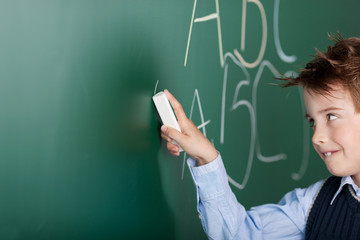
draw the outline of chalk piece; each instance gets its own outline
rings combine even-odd
[[[162,91],[152,97],[154,103],[161,119],[162,123],[167,126],[169,126],[181,132],[181,130],[176,119],[175,115],[167,98],[165,93]],[[178,145],[180,152],[184,151],[183,150],[177,142],[173,140],[174,144]]]

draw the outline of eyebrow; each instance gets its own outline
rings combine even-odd
[[[318,110],[318,114],[320,114],[331,111],[338,110],[344,110],[343,108],[331,107],[323,109],[319,111]],[[307,119],[311,118],[311,117],[307,112],[305,115],[306,120]]]

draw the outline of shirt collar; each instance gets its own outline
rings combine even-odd
[[[340,193],[344,186],[347,184],[351,185],[355,191],[356,195],[360,197],[360,191],[358,186],[356,185],[351,177],[352,176],[346,176],[342,177],[340,186],[339,188],[333,197],[332,201],[331,201],[330,205],[332,205],[336,198]]]

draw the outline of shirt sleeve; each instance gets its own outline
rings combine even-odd
[[[208,164],[198,167],[194,159],[188,159],[188,163],[197,191],[197,208],[201,222],[205,232],[210,239],[273,239],[284,239],[288,240],[297,239],[304,239],[305,233],[306,218],[312,203],[323,182],[322,180],[305,189],[296,189],[288,193],[282,198],[278,204],[266,204],[252,208],[248,211],[238,202],[229,185],[227,175],[220,154],[218,156],[215,160]]]

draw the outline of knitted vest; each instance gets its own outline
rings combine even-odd
[[[310,240],[339,240],[343,239],[350,240],[360,240],[360,199],[355,194],[353,188],[349,185],[345,185],[340,193],[336,198],[332,205],[330,205],[332,199],[339,187],[342,179],[334,176],[327,179],[322,187],[319,191],[317,196],[314,201],[307,220],[306,227],[305,239]]]

